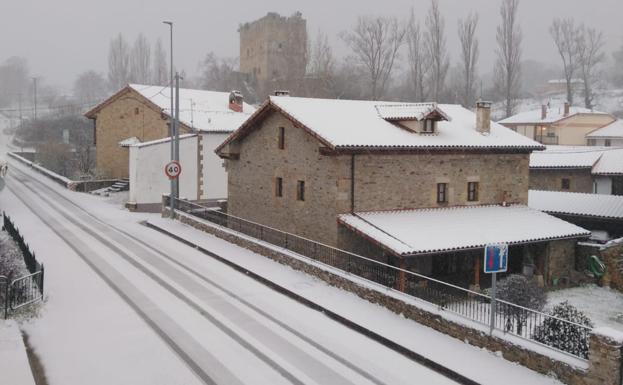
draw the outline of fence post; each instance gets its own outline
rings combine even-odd
[[[5,302],[4,317],[5,321],[8,317],[9,296],[9,284],[8,280],[5,280]]]
[[[44,275],[45,271],[43,263],[42,265],[41,263],[41,267],[40,272],[41,270],[40,277],[40,287],[39,285],[41,295],[43,295],[44,289]]]

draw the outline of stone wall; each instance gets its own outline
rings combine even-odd
[[[132,137],[136,137],[142,142],[164,138],[169,135],[168,120],[159,110],[138,93],[133,90],[129,90],[101,109],[96,115],[96,169],[103,175],[110,178],[129,178],[129,149],[120,147],[119,142]],[[187,133],[188,129],[181,127],[180,134]]]
[[[530,171],[530,177],[529,187],[533,190],[556,191],[563,191],[583,193],[593,193],[593,180],[590,168],[584,169],[536,169],[532,168]],[[562,190],[562,179],[567,177],[570,181],[570,190]]]
[[[547,260],[546,275],[546,279],[548,284],[556,286],[557,285],[570,282],[572,278],[572,272],[575,266],[575,247],[577,240],[573,239],[567,240],[555,240],[548,243],[546,249]]]
[[[495,352],[500,352],[505,359],[520,364],[545,375],[554,375],[564,383],[574,385],[588,384],[621,385],[616,379],[616,374],[621,372],[620,350],[622,345],[601,336],[591,336],[588,369],[584,370],[554,359],[521,346],[464,325],[450,321],[437,314],[432,313],[380,291],[369,288],[321,268],[312,265],[269,247],[261,245],[232,233],[185,215],[181,215],[177,218],[182,222],[235,244],[267,257],[275,261],[319,278],[332,286],[346,290],[372,303],[380,305],[397,314],[467,343]],[[162,216],[169,216],[168,208],[163,207]]]

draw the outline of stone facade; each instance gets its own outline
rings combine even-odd
[[[590,168],[582,169],[540,169],[532,168],[530,170],[529,183],[530,189],[534,190],[555,191],[563,191],[581,193],[593,193],[594,188],[593,179]],[[569,189],[562,189],[563,179],[569,179]]]
[[[545,253],[546,257],[546,265],[544,273],[545,277],[547,283],[554,285],[570,282],[575,266],[575,251],[576,239],[571,239],[569,240],[556,240],[548,242]]]
[[[529,155],[525,153],[514,154],[445,152],[337,155],[321,154],[321,144],[303,129],[296,127],[280,113],[271,112],[239,145],[239,160],[227,160],[229,208],[231,214],[335,246],[338,241],[337,214],[351,212],[351,187],[354,187],[354,211],[390,210],[480,204],[498,204],[502,202],[527,204]],[[437,183],[449,183],[449,200],[447,204],[437,204],[436,195]],[[467,202],[467,183],[473,181],[479,182],[479,199],[475,202]],[[305,181],[305,201],[297,200],[297,181]],[[285,149],[278,149],[278,127],[285,127]],[[277,197],[275,189],[277,177],[283,179],[283,197]],[[354,171],[354,186],[350,184]]]
[[[289,17],[283,17],[276,13],[269,13],[265,16],[255,21],[241,25],[239,29],[240,37],[240,71],[251,76],[257,83],[260,89],[260,97],[272,91],[269,87],[290,86],[293,80],[303,80],[306,71],[307,37],[306,21],[298,12]]]
[[[598,334],[591,334],[588,366],[587,370],[576,367],[529,349],[524,346],[516,345],[504,339],[490,335],[481,330],[451,321],[438,314],[432,313],[388,293],[387,289],[377,290],[357,283],[333,272],[305,262],[275,248],[254,242],[248,238],[182,214],[177,217],[182,222],[283,264],[316,277],[331,285],[351,292],[365,300],[384,307],[397,314],[467,343],[495,352],[500,352],[505,359],[522,365],[545,375],[553,375],[564,383],[572,385],[596,384],[609,385],[620,385],[621,361],[621,343]],[[169,210],[163,205],[163,216],[169,217]]]
[[[129,149],[120,146],[119,142],[129,138],[136,137],[142,142],[159,139],[169,136],[168,118],[161,114],[160,110],[138,93],[130,89],[126,89],[122,94],[102,107],[94,116],[95,122],[96,168],[101,175],[111,178],[129,178]],[[181,126],[180,134],[189,133],[188,128]]]

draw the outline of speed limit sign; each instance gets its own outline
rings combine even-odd
[[[181,166],[179,162],[177,161],[170,161],[165,167],[165,173],[169,179],[176,179],[181,173]]]

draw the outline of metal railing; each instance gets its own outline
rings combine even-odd
[[[436,305],[438,309],[454,313],[476,322],[519,337],[541,343],[539,336],[543,334],[543,330],[548,320],[558,322],[576,331],[581,343],[587,346],[591,328],[502,300],[496,299],[495,314],[491,326],[491,296],[473,291],[407,270],[400,268],[276,229],[224,213],[218,209],[205,207],[192,202],[176,199],[177,210],[262,241],[289,250],[315,261],[337,268],[343,271]],[[565,352],[580,358],[587,359],[587,351],[578,352],[572,351]],[[165,197],[165,205],[169,206],[169,198]],[[545,345],[558,350],[553,345]]]
[[[44,266],[37,260],[35,255],[30,249],[24,238],[6,213],[3,213],[3,227],[16,243],[23,257],[24,262],[30,274],[16,279],[11,279],[0,275],[0,285],[2,289],[0,292],[0,296],[4,304],[4,317],[7,318],[9,312],[43,299],[45,270]]]

